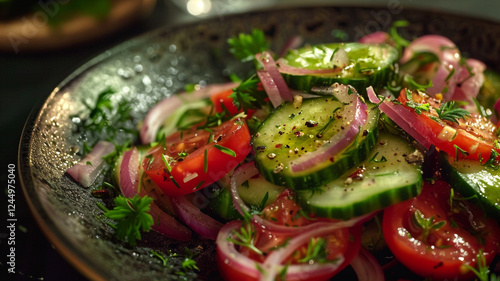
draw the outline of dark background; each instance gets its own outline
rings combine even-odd
[[[51,246],[34,221],[23,196],[17,169],[17,151],[24,123],[33,109],[37,110],[55,87],[71,73],[88,60],[116,45],[130,38],[167,25],[177,24],[195,19],[166,1],[158,0],[156,8],[151,16],[103,39],[67,49],[40,53],[18,54],[0,52],[0,130],[1,134],[0,139],[0,220],[0,280],[42,280],[46,281],[59,280],[88,280],[79,273]],[[419,3],[438,9],[446,9],[453,12],[461,11],[474,16],[499,20],[500,18],[496,13],[500,7],[500,1],[460,1],[456,0],[430,1],[400,0],[404,5],[415,6]],[[16,165],[16,179],[15,190],[17,227],[16,232],[16,273],[5,276],[7,268],[7,236],[10,231],[6,228],[7,214],[7,168],[10,163]],[[360,4],[387,3],[390,0],[375,1],[359,0]],[[289,0],[280,2],[289,3],[301,3],[301,1]],[[331,4],[335,1],[322,1]]]
[[[60,50],[35,53],[16,54],[12,53],[0,53],[0,183],[1,206],[0,239],[0,280],[42,280],[46,281],[59,280],[87,280],[74,269],[51,245],[40,231],[30,212],[23,195],[18,173],[17,160],[18,145],[24,124],[32,110],[39,107],[57,85],[76,69],[90,59],[125,40],[144,33],[175,22],[193,19],[165,1],[159,0],[151,16],[105,38],[75,47]],[[6,263],[8,253],[7,236],[10,231],[6,228],[7,222],[7,206],[8,202],[6,197],[8,168],[8,164],[16,164],[16,172],[15,197],[17,225],[15,240],[16,258],[16,274],[6,274],[9,267]]]

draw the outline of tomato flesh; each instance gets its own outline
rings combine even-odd
[[[496,135],[495,125],[484,117],[477,114],[472,114],[464,119],[458,119],[458,124],[453,122],[440,120],[435,109],[440,107],[440,101],[429,97],[425,97],[414,92],[412,94],[412,99],[419,104],[429,103],[431,107],[431,111],[423,111],[419,114],[412,108],[407,105],[408,99],[406,93],[406,89],[403,89],[399,95],[398,100],[404,106],[418,119],[424,123],[429,132],[426,136],[430,138],[430,142],[439,149],[453,156],[460,158],[464,158],[487,161],[494,150],[500,152],[495,146],[495,141],[499,139]]]
[[[339,229],[333,233],[324,238],[326,242],[327,259],[333,260],[340,254],[344,256],[344,261],[334,273],[322,276],[316,276],[315,280],[328,280],[350,264],[359,251],[361,246],[362,225],[359,224],[350,228]],[[321,218],[307,218],[299,213],[301,208],[293,199],[293,192],[287,188],[276,200],[276,201],[265,208],[262,213],[262,217],[272,221],[277,224],[293,227],[303,226],[323,219]],[[240,247],[238,252],[258,262],[263,262],[267,254],[271,253],[275,248],[285,244],[290,237],[285,235],[281,235],[263,230],[258,230],[255,239],[254,245],[262,251],[265,255],[260,255],[253,251],[245,247]],[[255,276],[251,276],[246,272],[227,265],[226,262],[219,260],[219,269],[226,280],[259,280]],[[288,262],[291,264],[298,264],[301,259],[306,256],[307,245],[305,245],[290,256]],[[331,221],[331,219],[324,219]]]
[[[168,196],[181,196],[203,188],[220,179],[237,166],[251,152],[250,135],[246,123],[240,119],[227,121],[209,130],[195,128],[185,132],[177,132],[166,138],[165,142],[153,147],[143,162],[144,171],[161,189]]]
[[[451,188],[445,181],[438,181],[434,184],[425,183],[421,193],[418,197],[392,206],[385,209],[383,220],[383,232],[385,240],[389,248],[400,262],[412,271],[424,277],[430,277],[434,279],[465,280],[473,277],[473,273],[464,265],[476,266],[476,256],[482,251],[488,265],[500,250],[500,228],[495,220],[486,217],[483,211],[469,201],[462,199],[450,199]],[[444,224],[425,233],[423,228],[414,220],[417,210],[425,218],[437,224],[445,222]]]

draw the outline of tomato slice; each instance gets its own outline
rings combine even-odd
[[[233,89],[229,89],[229,90],[224,91],[214,95],[210,97],[211,100],[214,106],[216,112],[220,113],[224,111],[224,108],[228,110],[228,111],[231,115],[235,115],[239,113],[240,111],[233,103],[233,99],[229,96],[233,93]]]
[[[168,196],[181,196],[203,188],[220,179],[242,162],[251,150],[249,130],[244,120],[240,119],[227,121],[216,127],[205,129],[199,129],[193,128],[189,131],[177,132],[167,137],[165,142],[153,147],[142,164],[145,172],[161,189]]]
[[[423,134],[429,138],[429,141],[439,149],[453,156],[460,158],[464,158],[487,161],[490,157],[493,150],[500,153],[500,149],[495,148],[495,141],[499,140],[496,134],[496,126],[489,120],[478,114],[472,114],[464,119],[457,119],[458,123],[456,123],[439,119],[435,108],[439,108],[441,101],[412,92],[412,101],[420,105],[429,103],[431,109],[427,111],[416,112],[414,108],[407,105],[409,101],[407,96],[406,89],[402,89],[397,100],[404,106],[419,120],[424,123],[429,132]]]
[[[344,256],[344,261],[335,272],[327,274],[315,276],[314,280],[328,280],[349,265],[359,251],[361,246],[362,225],[358,224],[350,228],[343,228],[338,230],[324,238],[326,243],[325,247],[328,260],[333,260],[340,254]],[[286,189],[276,200],[276,201],[265,208],[262,213],[262,217],[272,221],[276,224],[285,225],[292,227],[298,227],[313,223],[322,220],[334,221],[331,219],[315,218],[307,217],[300,213],[301,208],[293,198],[293,193],[290,189]],[[266,256],[271,253],[274,249],[281,247],[286,244],[290,236],[281,234],[272,233],[262,229],[257,231],[253,244],[263,252],[262,256],[245,247],[240,247],[239,252],[257,262],[263,262]],[[251,276],[243,270],[231,266],[219,259],[219,269],[225,280],[259,280],[255,276]],[[290,256],[288,262],[290,264],[297,264],[305,257],[308,245],[305,245]]]
[[[495,220],[486,217],[483,211],[468,200],[452,196],[449,184],[443,181],[438,181],[433,184],[425,182],[421,194],[415,198],[386,208],[384,212],[382,229],[385,240],[389,248],[401,263],[415,273],[424,277],[430,277],[434,279],[462,280],[471,278],[474,274],[465,265],[476,266],[476,257],[482,251],[488,265],[500,250],[500,228]],[[422,220],[429,222],[428,227],[422,227]],[[420,219],[420,223],[416,219],[418,215]]]

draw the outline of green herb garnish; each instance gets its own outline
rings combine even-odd
[[[266,39],[263,31],[258,29],[253,29],[251,34],[240,33],[238,36],[228,39],[228,43],[230,47],[230,51],[235,57],[243,62],[252,61],[255,55],[264,51],[268,50],[270,45]]]
[[[459,124],[458,119],[463,119],[464,121],[466,117],[470,116],[470,112],[462,108],[458,107],[454,101],[448,101],[450,102],[445,102],[440,105],[440,108],[436,109],[435,109],[438,114],[439,119],[449,121],[453,123]]]
[[[413,223],[422,230],[422,234],[420,235],[419,240],[423,241],[427,241],[427,239],[429,235],[432,231],[437,230],[441,228],[445,225],[446,225],[446,221],[434,221],[435,217],[431,216],[430,218],[426,218],[419,210],[416,210],[412,218]]]
[[[132,198],[128,198],[120,195],[114,199],[114,204],[115,206],[111,211],[102,205],[99,206],[105,211],[105,216],[113,220],[117,221],[117,223],[111,226],[115,228],[115,234],[118,239],[128,242],[132,246],[136,245],[136,241],[141,239],[141,232],[146,232],[150,231],[151,227],[154,223],[153,217],[149,214],[150,206],[153,201],[151,197],[147,196],[141,197],[137,194]]]

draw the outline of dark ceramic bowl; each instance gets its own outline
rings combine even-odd
[[[100,91],[110,87],[117,91],[116,100],[125,99],[135,102],[133,114],[139,120],[155,102],[191,83],[214,83],[227,81],[228,73],[237,72],[242,78],[251,69],[252,65],[242,65],[233,59],[228,51],[226,39],[241,32],[248,32],[253,28],[263,29],[272,42],[272,49],[278,51],[290,36],[301,35],[307,43],[317,43],[339,41],[336,31],[341,30],[347,34],[344,40],[356,40],[362,35],[379,30],[387,30],[394,20],[407,20],[412,24],[400,32],[407,38],[425,34],[441,34],[453,40],[467,56],[476,58],[485,62],[494,69],[500,65],[500,24],[498,23],[429,11],[409,10],[400,6],[375,8],[355,7],[316,7],[292,8],[219,17],[184,26],[162,29],[127,42],[97,57],[80,68],[60,84],[50,95],[43,106],[29,118],[21,140],[19,155],[19,168],[23,187],[34,217],[49,240],[74,266],[88,278],[98,280],[123,280],[194,279],[217,280],[218,275],[214,261],[214,242],[194,237],[193,241],[187,244],[171,241],[154,232],[147,233],[137,247],[131,248],[113,238],[113,230],[107,225],[97,204],[103,200],[91,195],[90,191],[73,182],[64,171],[79,160],[77,150],[82,148],[81,138],[70,117],[84,111],[83,101],[92,103]],[[181,278],[152,254],[151,249],[167,253],[174,252],[185,253],[185,246],[197,253],[196,257],[200,271],[198,276],[188,275]],[[175,265],[180,260],[173,258],[168,262]]]

